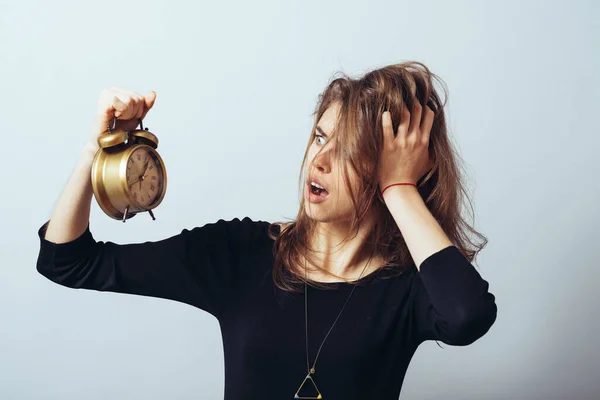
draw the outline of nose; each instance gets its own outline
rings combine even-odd
[[[315,167],[322,173],[329,173],[331,170],[331,166],[330,153],[329,149],[323,149],[318,153],[316,154],[312,162]]]

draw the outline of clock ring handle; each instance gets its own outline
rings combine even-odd
[[[158,147],[158,140],[157,136],[150,132],[147,127],[144,128],[142,119],[140,117],[139,122],[139,129],[134,129],[128,133],[136,140],[136,143],[140,143],[148,145],[155,149]]]
[[[113,133],[116,129],[117,118],[113,115],[111,122],[108,126],[107,129],[108,133]],[[142,118],[140,118],[138,119],[138,123],[139,125],[141,130],[144,130]]]

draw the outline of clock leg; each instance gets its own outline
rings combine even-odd
[[[148,210],[148,212],[154,221],[156,218],[154,216],[153,212],[151,211],[153,210]]]

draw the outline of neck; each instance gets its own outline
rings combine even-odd
[[[311,248],[316,251],[313,254],[313,263],[334,276],[329,275],[314,268],[309,268],[309,274],[312,279],[320,281],[353,281],[358,279],[361,273],[363,277],[378,268],[378,258],[376,254],[368,261],[374,249],[372,244],[367,243],[367,239],[374,225],[372,220],[361,225],[355,237],[350,230],[350,221],[318,222],[309,243]]]

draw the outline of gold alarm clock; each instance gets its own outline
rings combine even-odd
[[[109,216],[124,222],[138,213],[147,211],[155,221],[152,210],[160,204],[166,192],[167,178],[164,162],[156,150],[158,146],[158,138],[144,127],[140,118],[139,123],[139,129],[128,131],[116,129],[116,118],[113,118],[112,127],[110,125],[107,131],[98,138],[99,149],[94,157],[91,173],[93,192],[97,202],[103,211]]]

